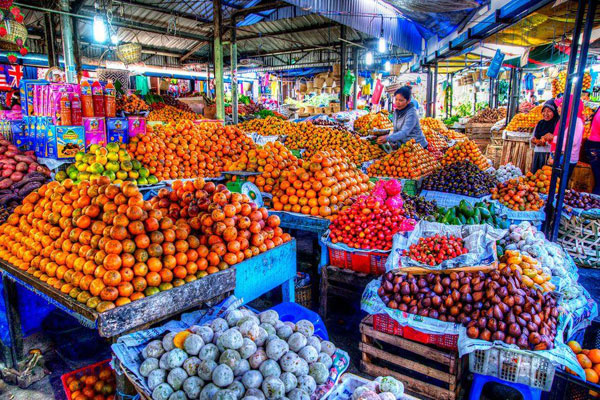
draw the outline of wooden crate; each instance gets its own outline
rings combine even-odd
[[[503,165],[511,162],[516,166],[520,168],[524,173],[531,170],[533,159],[533,150],[530,146],[529,137],[520,139],[518,138],[504,140],[504,144],[500,164]]]
[[[495,145],[492,143],[489,144],[487,148],[485,154],[487,158],[489,158],[492,162],[495,168],[497,168],[500,166],[500,162],[502,154],[503,146],[501,145]]]
[[[399,337],[374,330],[372,324],[372,316],[367,316],[360,325],[360,330],[362,338],[359,348],[362,354],[360,367],[361,371],[372,376],[392,376],[401,381],[405,386],[406,391],[418,397],[439,400],[457,400],[460,390],[460,380],[463,375],[463,370],[465,365],[456,352],[447,351]]]
[[[485,138],[489,138],[491,135],[491,129],[494,124],[492,123],[467,123],[465,126],[465,133],[471,138],[478,138],[480,137]]]
[[[342,297],[351,302],[356,301],[359,305],[363,293],[366,286],[370,281],[374,279],[374,276],[356,272],[352,270],[340,268],[333,266],[324,266],[321,271],[320,296],[320,302],[319,313],[325,321],[327,319],[328,303],[329,296],[335,296]]]

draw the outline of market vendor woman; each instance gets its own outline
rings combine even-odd
[[[399,146],[413,139],[425,149],[428,144],[419,124],[419,119],[414,104],[411,103],[411,87],[405,86],[397,90],[394,95],[394,103],[395,109],[394,116],[393,131],[391,134],[379,137],[377,141],[380,145],[387,142]]]
[[[542,110],[542,120],[539,121],[535,127],[531,141],[534,146],[534,155],[531,172],[535,174],[537,170],[541,169],[545,165],[547,164],[551,149],[551,143],[554,137],[553,133],[559,120],[558,108],[553,100],[551,99],[544,103]]]

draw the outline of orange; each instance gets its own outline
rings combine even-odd
[[[588,368],[584,369],[586,377],[586,380],[593,383],[598,383],[599,379],[599,377],[597,373],[594,369],[593,369]]]
[[[598,349],[591,349],[587,355],[591,362],[594,364],[600,363],[600,350]]]
[[[588,357],[584,354],[578,354],[577,357],[578,362],[579,362],[582,367],[582,368],[587,369],[592,368],[592,363]]]

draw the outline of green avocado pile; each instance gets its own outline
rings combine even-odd
[[[451,225],[470,225],[489,224],[496,228],[505,229],[509,228],[509,223],[505,217],[498,215],[494,204],[486,202],[478,202],[473,205],[462,199],[458,205],[450,208],[439,207],[436,213],[433,217],[435,222]]]

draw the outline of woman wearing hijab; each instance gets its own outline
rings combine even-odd
[[[391,134],[379,137],[377,141],[380,145],[386,142],[399,146],[413,139],[424,148],[427,148],[428,143],[421,129],[418,116],[415,107],[411,102],[411,87],[405,86],[398,89],[394,95],[394,105],[395,109],[394,116],[393,132]]]
[[[538,122],[534,130],[531,140],[534,145],[534,155],[531,172],[535,174],[537,170],[541,169],[547,163],[551,148],[550,144],[554,136],[553,134],[559,118],[558,109],[553,99],[551,99],[544,103],[542,110],[542,115],[543,119]]]
[[[573,137],[570,161],[568,173],[568,181],[570,179],[575,167],[579,160],[581,146],[584,129],[583,111],[584,107],[583,103],[580,99],[577,110],[575,131]],[[572,114],[570,104],[567,110],[567,118],[565,128],[565,132],[563,144],[563,155],[566,146],[568,129],[570,124],[571,114]],[[560,127],[557,123],[554,132],[554,138],[552,144],[552,151],[555,152]],[[560,108],[565,105],[563,99],[557,99],[556,102],[557,107],[561,110],[561,114],[565,112],[565,107]]]

